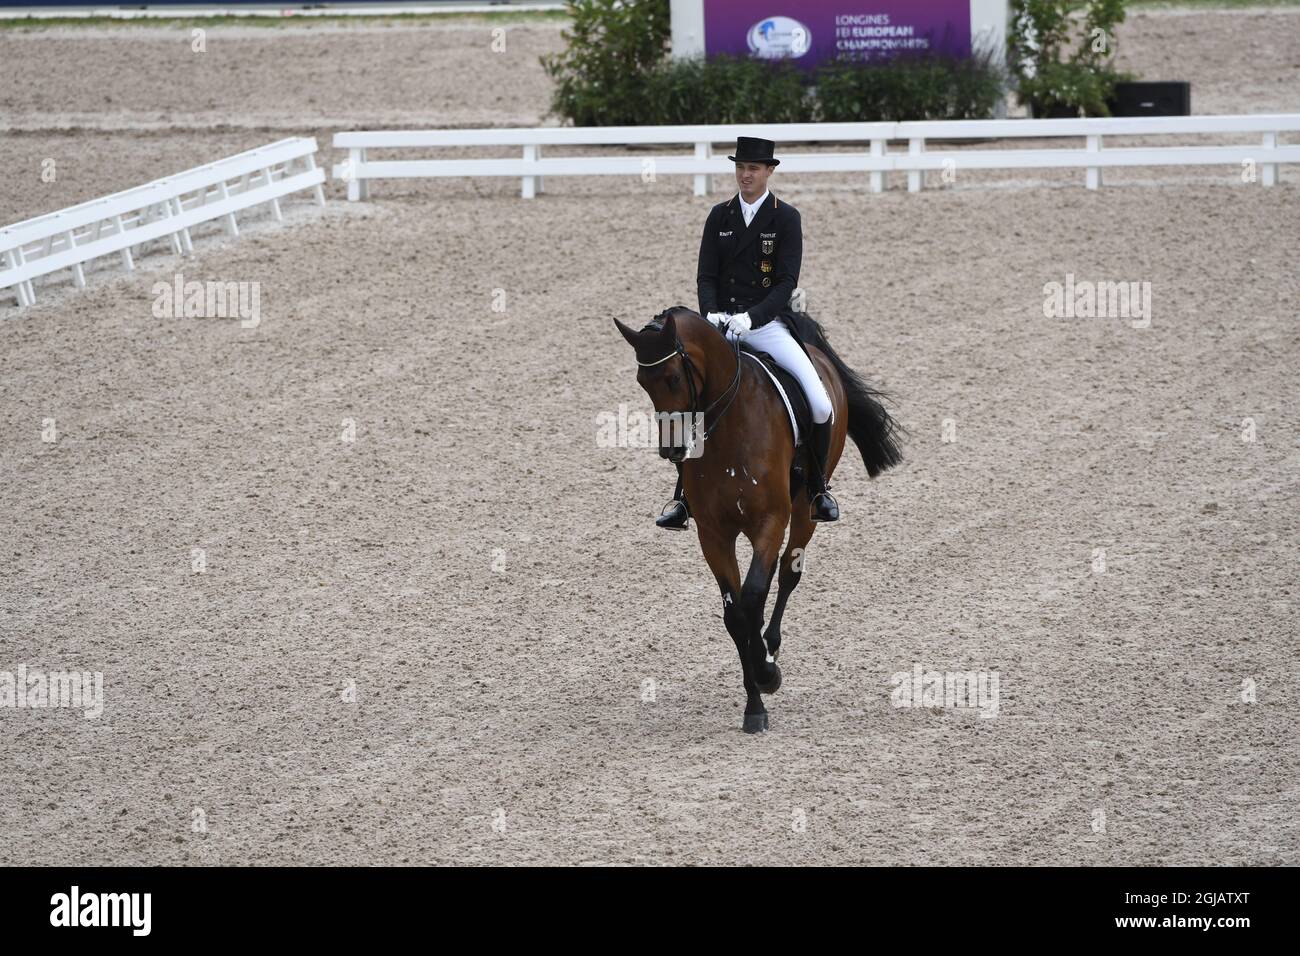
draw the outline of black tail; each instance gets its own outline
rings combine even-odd
[[[860,376],[846,365],[830,345],[820,324],[805,313],[793,312],[795,328],[805,344],[815,346],[826,354],[840,377],[846,393],[848,409],[847,433],[858,446],[870,477],[875,477],[885,470],[901,463],[902,453],[899,444],[902,428],[896,424],[880,401],[888,396],[867,385]]]

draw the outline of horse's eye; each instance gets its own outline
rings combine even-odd
[[[667,383],[672,388],[677,388],[680,380],[679,377],[676,373],[673,373],[668,376]]]

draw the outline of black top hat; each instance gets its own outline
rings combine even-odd
[[[771,166],[779,165],[780,160],[773,158],[775,143],[769,140],[742,136],[738,137],[735,155],[728,156],[728,159],[734,162],[756,162],[765,163]]]

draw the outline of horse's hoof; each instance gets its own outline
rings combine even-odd
[[[744,733],[753,734],[765,732],[769,726],[768,714],[764,712],[755,714],[745,714],[743,727]]]
[[[773,663],[774,675],[772,681],[767,684],[760,683],[757,685],[760,693],[769,695],[777,692],[782,684],[782,674],[780,665]]]

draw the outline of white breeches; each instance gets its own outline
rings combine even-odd
[[[812,362],[780,318],[774,318],[763,326],[744,334],[743,343],[770,354],[777,363],[796,377],[808,400],[814,423],[822,423],[831,418],[833,410],[831,401]],[[737,334],[728,329],[727,340],[734,340]]]

